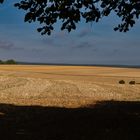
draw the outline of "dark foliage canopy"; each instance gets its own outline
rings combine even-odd
[[[111,12],[113,12],[120,18],[122,22],[116,27],[114,29],[115,31],[119,30],[121,32],[127,32],[134,25],[140,14],[140,1],[138,0],[23,0],[18,3],[15,4],[15,6],[26,11],[25,20],[25,22],[29,22],[29,23],[38,21],[38,22],[43,26],[37,29],[42,35],[46,34],[50,35],[52,30],[54,29],[54,24],[59,21],[61,21],[62,25],[61,26],[61,30],[65,29],[69,32],[76,29],[77,25],[77,23],[81,21],[81,19],[84,19],[86,23],[91,22],[97,22],[102,18],[106,16],[109,16]],[[5,0],[0,0],[0,4],[1,3]]]
[[[0,61],[0,65],[3,64],[17,64],[17,62],[15,60],[11,59],[5,61],[1,60]]]

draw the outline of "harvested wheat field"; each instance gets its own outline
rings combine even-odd
[[[117,101],[140,101],[140,69],[130,68],[121,68],[105,67],[83,66],[50,66],[44,65],[46,66],[38,65],[0,65],[0,103],[5,103],[19,105],[33,105],[50,106],[54,106],[72,108],[83,106],[88,106],[97,102],[98,101],[108,101],[112,100]],[[131,80],[137,82],[133,85],[128,84]],[[126,84],[119,84],[119,80],[124,80]]]
[[[140,69],[121,68],[101,67],[73,66],[56,66],[22,65],[0,65],[0,126],[1,140],[139,140],[140,138]],[[124,80],[126,84],[119,84],[119,80]],[[129,84],[130,81],[135,81],[135,84]]]

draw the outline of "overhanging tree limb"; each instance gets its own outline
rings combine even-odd
[[[127,32],[134,25],[136,20],[139,18],[140,12],[140,1],[136,0],[23,0],[18,3],[15,4],[15,6],[28,12],[26,13],[25,18],[25,22],[29,22],[29,23],[38,21],[38,22],[43,26],[37,29],[42,34],[48,34],[49,36],[54,28],[54,24],[58,21],[62,21],[61,30],[65,30],[65,28],[69,32],[76,29],[77,25],[81,20],[81,19],[85,19],[86,22],[98,22],[101,18],[105,16],[109,16],[112,11],[116,13],[117,16],[121,18],[122,23],[121,23],[116,27],[114,29],[115,31],[118,30],[121,32]],[[1,3],[4,0],[0,0]]]

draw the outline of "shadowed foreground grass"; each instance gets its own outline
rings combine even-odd
[[[128,102],[106,101],[102,101],[104,102],[99,102],[95,105],[90,105],[87,107],[73,109],[61,108],[52,107],[30,106],[18,106],[7,104],[0,104],[0,140],[133,140],[140,139],[140,102]]]

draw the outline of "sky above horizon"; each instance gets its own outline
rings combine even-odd
[[[0,59],[14,59],[17,61],[30,62],[53,63],[57,63],[90,64],[105,64],[136,65],[140,65],[140,24],[139,20],[134,27],[130,31],[126,33],[115,32],[113,29],[119,22],[116,16],[112,16],[102,19],[99,23],[95,24],[87,24],[83,22],[79,23],[76,31],[69,33],[60,30],[60,26],[58,23],[56,26],[55,31],[53,31],[51,36],[41,36],[36,30],[39,26],[33,23],[29,24],[24,22],[24,12],[13,7],[13,3],[19,1],[17,0],[10,1],[6,0],[4,4],[0,5]]]

